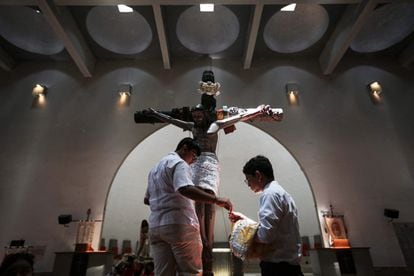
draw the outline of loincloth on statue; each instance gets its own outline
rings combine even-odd
[[[193,183],[197,186],[209,190],[213,191],[216,195],[218,194],[219,178],[219,165],[217,157],[215,153],[207,152],[202,152],[195,162],[191,165],[192,169],[193,177]]]

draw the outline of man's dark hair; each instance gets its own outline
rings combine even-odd
[[[243,173],[247,175],[255,175],[255,172],[258,171],[271,180],[274,180],[274,176],[272,164],[267,157],[260,155],[257,156],[252,158],[244,165],[243,169]]]
[[[199,156],[201,154],[201,150],[199,145],[193,138],[188,137],[184,138],[179,142],[177,146],[176,151],[180,150],[185,144],[189,150],[194,150],[197,152],[197,156]]]

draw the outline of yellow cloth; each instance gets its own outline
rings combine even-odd
[[[253,248],[252,243],[253,245],[255,235],[257,231],[259,224],[251,219],[239,219],[233,226],[232,232],[230,236],[229,244],[232,251],[235,256],[243,260],[251,257],[251,253],[253,252]]]

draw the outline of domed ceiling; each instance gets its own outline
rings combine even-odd
[[[17,47],[29,52],[44,55],[52,55],[58,53],[64,49],[64,45],[56,36],[51,27],[45,19],[44,16],[35,9],[29,7],[11,6],[4,7],[0,7],[0,35],[9,42]]]
[[[320,5],[304,4],[297,4],[294,12],[288,11],[277,11],[265,25],[263,35],[266,44],[272,51],[283,53],[293,53],[305,50],[311,46],[321,38],[327,30],[329,23],[329,16],[327,11]]]
[[[408,36],[414,31],[414,4],[406,3],[397,3],[395,4],[386,5],[379,8],[374,11],[361,31],[352,43],[351,46],[352,50],[357,52],[368,53],[380,51],[388,48],[398,43]]]
[[[216,6],[214,12],[200,12],[199,6],[192,6],[183,12],[179,17],[176,26],[176,33],[179,40],[185,47],[197,53],[208,54],[216,53],[226,49],[234,43],[239,34],[239,23],[235,14],[230,10],[224,6]]]
[[[62,63],[73,60],[83,75],[89,77],[93,75],[93,65],[99,59],[140,59],[153,60],[161,63],[165,69],[172,69],[170,59],[191,59],[204,57],[214,59],[239,58],[244,69],[249,69],[255,59],[279,60],[290,57],[319,60],[323,74],[331,74],[337,65],[331,60],[340,60],[368,53],[383,58],[384,54],[401,60],[401,65],[408,67],[414,63],[414,1],[403,1],[382,0],[380,4],[375,4],[371,1],[353,0],[332,0],[328,1],[310,0],[305,4],[297,3],[295,11],[280,11],[286,4],[285,0],[266,1],[265,5],[252,0],[225,0],[214,6],[214,12],[200,12],[198,1],[171,0],[151,1],[130,1],[131,13],[120,13],[117,7],[118,1],[81,0],[27,1],[0,1],[0,66],[3,70],[12,71],[16,63],[39,58],[55,60],[57,55],[63,55]],[[336,51],[337,48],[349,51]]]
[[[101,7],[95,7],[90,10],[86,18],[86,26],[90,35],[99,45],[108,50],[120,54],[127,54],[127,55],[139,53],[146,49],[151,43],[153,36],[151,28],[145,18],[139,13],[135,11],[128,13],[120,13],[116,7],[110,6],[103,6]]]

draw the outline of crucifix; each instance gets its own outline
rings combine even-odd
[[[191,131],[195,140],[197,141],[201,149],[201,154],[192,165],[193,177],[193,184],[208,193],[218,195],[219,177],[219,164],[216,154],[216,150],[219,130],[223,129],[226,134],[233,132],[235,129],[235,124],[239,122],[254,121],[273,121],[280,122],[283,117],[283,110],[280,108],[272,108],[268,105],[263,104],[253,108],[228,107],[224,106],[220,109],[216,109],[216,98],[220,93],[220,84],[215,81],[214,74],[210,69],[203,72],[198,90],[201,94],[201,103],[193,107],[174,108],[170,111],[157,111],[151,108],[136,112],[134,118],[136,123],[154,123],[163,122],[172,124],[187,131]],[[200,226],[200,232],[203,245],[202,257],[203,265],[203,275],[212,275],[212,264],[213,260],[212,251],[214,239],[214,228],[215,206],[207,203],[196,202],[195,207]]]
[[[203,110],[206,116],[208,116],[211,123],[207,130],[207,134],[212,134],[217,133],[220,129],[224,129],[225,134],[232,133],[235,129],[236,122],[255,121],[275,121],[280,122],[283,118],[283,110],[280,108],[272,108],[268,105],[260,105],[254,108],[228,107],[224,106],[220,109],[216,109],[216,98],[220,93],[220,83],[216,82],[212,71],[207,70],[203,72],[202,79],[199,83],[198,91],[201,93],[201,103],[190,109],[190,107],[174,108],[170,111],[156,111],[153,109],[147,109],[135,112],[134,119],[136,123],[159,123],[163,122],[170,123],[187,130],[187,126],[191,126],[194,121],[192,115],[192,111],[197,110]],[[178,121],[182,121],[180,124]]]

